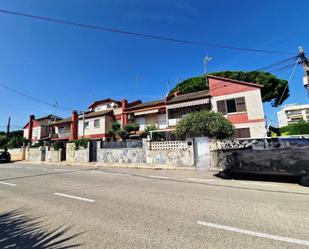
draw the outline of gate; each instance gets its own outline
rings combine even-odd
[[[61,152],[60,156],[60,160],[62,161],[66,161],[66,147],[65,145],[63,149],[62,147],[60,154]]]
[[[93,140],[89,142],[89,161],[92,162],[96,162],[97,160],[97,145],[98,141],[94,140]]]
[[[205,137],[197,137],[195,138],[194,139],[194,155],[196,168],[199,169],[206,170],[211,168],[210,152],[210,148],[208,139]]]

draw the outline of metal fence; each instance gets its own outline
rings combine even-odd
[[[126,148],[141,148],[143,146],[143,142],[141,141],[116,141],[106,142],[102,141],[101,144],[100,148],[102,149],[104,148],[109,149]]]

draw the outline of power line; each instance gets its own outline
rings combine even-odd
[[[263,71],[267,69],[269,69],[282,64],[292,61],[296,60],[298,56],[295,56],[288,58],[284,60],[279,61],[263,67],[257,69],[254,71]]]
[[[217,48],[234,50],[250,52],[270,53],[273,54],[293,54],[295,53],[281,51],[269,50],[250,48],[237,47],[210,43],[179,39],[175,38],[168,37],[156,35],[129,31],[101,26],[99,26],[70,21],[42,16],[34,15],[26,13],[21,12],[17,12],[3,9],[0,9],[0,13],[5,14],[24,17],[44,21],[56,23],[61,24],[69,25],[82,28],[98,30],[99,31],[118,33],[120,34],[127,35],[135,36],[152,39],[161,40],[172,42],[182,43],[187,44],[201,46],[212,47]]]
[[[284,95],[286,91],[290,81],[291,81],[293,75],[299,62],[299,57],[296,62],[290,75],[286,85],[278,102],[277,108],[278,107],[281,105],[282,104],[280,104]]]
[[[0,87],[4,87],[3,88],[10,91],[27,98],[43,104],[48,105],[54,108],[55,106],[55,104],[50,103],[44,100],[42,100],[38,98],[34,97],[19,91],[9,87],[7,85],[0,83]],[[66,110],[72,111],[74,109],[66,107],[58,105],[57,104],[57,108],[60,108]]]

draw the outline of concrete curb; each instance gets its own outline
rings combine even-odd
[[[126,168],[146,169],[161,170],[199,170],[195,167],[193,167],[167,166],[162,167],[158,165],[154,165],[134,164],[128,164],[124,165],[114,164],[91,163],[79,162],[47,162],[43,161],[39,162],[33,161],[19,161],[15,163],[29,164],[46,165],[67,166],[76,166],[97,167],[105,167]],[[210,170],[212,169],[208,170],[206,171],[212,171]]]

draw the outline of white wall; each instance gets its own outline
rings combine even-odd
[[[218,96],[212,97],[211,100],[212,110],[216,112],[217,112],[217,104],[216,102],[220,100],[224,100],[241,97],[245,97],[247,112],[249,120],[256,119],[264,119],[264,113],[261,95],[259,88],[258,90],[255,90],[244,92],[229,94],[230,95]]]
[[[104,117],[100,116],[102,117],[87,118],[86,117],[85,122],[89,122],[89,126],[88,129],[85,129],[85,136],[90,135],[106,133],[105,127],[105,117],[103,116]],[[80,119],[78,125],[78,136],[82,136],[83,134],[83,119]],[[96,119],[100,120],[100,126],[99,128],[95,128],[94,125],[94,120],[98,120]]]
[[[105,110],[114,108],[118,107],[118,104],[114,102],[109,102],[111,103],[107,103],[100,105],[96,106],[94,109],[95,112]]]
[[[257,138],[266,137],[266,131],[265,122],[256,122],[254,123],[248,123],[240,124],[236,124],[233,126],[237,129],[238,128],[249,128],[250,130],[250,136],[253,138]]]

